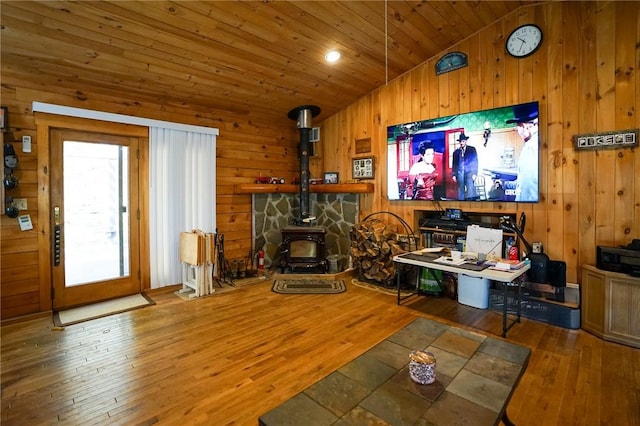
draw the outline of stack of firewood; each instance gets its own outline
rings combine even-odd
[[[369,219],[354,226],[350,231],[351,245],[351,254],[354,267],[358,270],[361,277],[386,285],[393,284],[393,279],[395,275],[393,256],[409,251],[409,240],[407,236],[398,234],[394,226],[385,224],[381,219]]]

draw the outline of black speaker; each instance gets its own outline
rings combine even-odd
[[[529,258],[531,262],[531,268],[528,273],[530,281],[538,283],[548,283],[549,256],[544,253],[530,253]]]
[[[559,261],[549,260],[548,265],[548,282],[555,287],[566,287],[566,263],[563,261]]]

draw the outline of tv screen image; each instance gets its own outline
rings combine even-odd
[[[538,101],[527,103],[395,125],[387,127],[387,195],[390,200],[490,201],[539,202],[539,147],[538,124],[539,106]]]

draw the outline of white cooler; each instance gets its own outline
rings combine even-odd
[[[487,309],[489,302],[489,289],[490,283],[489,279],[472,277],[462,274],[458,274],[458,302],[462,304],[482,309]]]

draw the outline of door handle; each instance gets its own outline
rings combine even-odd
[[[54,251],[53,249],[54,255],[54,266],[60,266],[61,250],[61,235],[60,212],[60,207],[56,206],[54,209]]]

